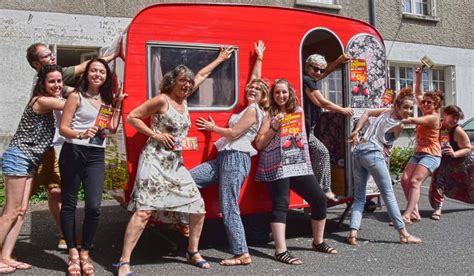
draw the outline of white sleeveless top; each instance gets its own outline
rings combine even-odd
[[[397,137],[395,137],[394,133],[388,131],[394,127],[400,125],[401,121],[397,119],[392,117],[393,110],[388,110],[383,113],[377,117],[375,121],[371,124],[365,133],[363,139],[366,141],[374,143],[382,152],[386,147],[392,147],[393,144]]]
[[[81,93],[79,93],[80,99],[80,104],[73,116],[71,124],[71,128],[76,131],[81,132],[85,132],[89,128],[94,126],[99,110],[92,105],[87,99],[83,97]],[[76,139],[66,138],[66,141],[73,144],[86,146],[93,147],[105,148],[106,140],[103,141],[105,142],[101,145],[90,144],[88,138],[82,139]]]
[[[248,152],[252,156],[256,155],[257,151],[252,145],[252,143],[256,137],[264,116],[264,112],[257,103],[253,103],[238,114],[234,114],[230,117],[229,122],[229,126],[232,127],[238,122],[249,108],[255,109],[257,114],[257,119],[255,123],[243,133],[240,137],[235,140],[231,140],[225,137],[221,138],[214,143],[218,151],[229,150],[234,150],[244,152]]]

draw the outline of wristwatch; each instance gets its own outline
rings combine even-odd
[[[76,135],[76,139],[82,140],[83,138],[83,132],[78,132]]]

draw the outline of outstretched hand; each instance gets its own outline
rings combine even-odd
[[[214,127],[215,127],[215,123],[212,117],[210,116],[209,115],[209,120],[204,119],[203,117],[199,117],[196,122],[197,127],[198,125],[198,130],[213,131]]]
[[[259,42],[254,43],[255,51],[257,55],[259,60],[263,60],[263,58],[264,52],[266,48],[264,42],[261,40],[257,41]]]
[[[222,45],[220,48],[220,50],[218,58],[222,59],[223,60],[227,60],[231,57],[234,50],[234,48],[232,46],[228,45]]]

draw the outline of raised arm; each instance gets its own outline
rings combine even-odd
[[[203,68],[195,75],[194,82],[194,86],[193,90],[191,94],[195,92],[205,79],[209,77],[213,70],[219,65],[230,58],[234,50],[235,49],[231,46],[225,45],[226,46],[221,46],[221,48],[219,54],[215,60],[214,60]]]
[[[86,67],[90,60],[87,60],[78,65],[74,66],[74,75],[77,76],[82,75],[85,71]],[[120,48],[118,47],[117,48],[112,54],[105,56],[103,56],[99,57],[108,63],[118,57]]]
[[[255,62],[252,72],[251,77],[249,81],[253,80],[254,79],[260,79],[262,76],[262,67],[264,52],[266,48],[263,41],[259,39],[258,43],[254,43],[255,50],[256,56],[257,54],[257,59]]]
[[[421,67],[417,67],[415,71],[415,95],[418,107],[419,106],[421,106],[421,102],[423,98],[422,83],[422,71],[423,71]]]
[[[320,79],[324,79],[326,77],[334,71],[342,64],[347,62],[350,60],[350,56],[344,53],[343,53],[334,61],[328,64],[328,65],[326,68],[326,69],[325,73],[323,73]]]

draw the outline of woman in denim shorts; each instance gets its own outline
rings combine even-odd
[[[434,172],[440,164],[441,160],[441,148],[438,140],[440,127],[440,114],[439,110],[442,104],[443,98],[441,92],[433,91],[422,93],[421,88],[422,68],[416,68],[416,81],[415,92],[417,104],[424,116],[415,118],[411,117],[401,121],[406,124],[416,124],[416,144],[415,153],[409,161],[404,170],[401,182],[407,201],[407,205],[403,214],[403,218],[406,224],[410,224],[414,221],[420,221],[421,219],[418,208],[418,203],[420,196],[420,188],[425,179]]]
[[[0,245],[1,249],[0,273],[10,273],[16,270],[23,270],[30,269],[32,265],[12,259],[12,252],[23,223],[31,188],[32,178],[44,153],[51,145],[55,130],[55,122],[52,110],[62,110],[65,102],[57,97],[61,91],[63,85],[61,67],[56,65],[46,65],[38,72],[38,80],[33,93],[23,113],[17,130],[8,147],[3,154],[3,173],[5,180],[5,186],[6,202],[0,220]]]

